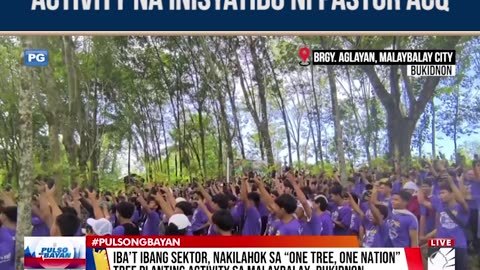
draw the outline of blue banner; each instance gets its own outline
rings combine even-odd
[[[162,0],[12,0],[3,2],[0,11],[0,31],[480,31],[480,24],[478,24],[478,12],[480,8],[480,1],[450,0]]]

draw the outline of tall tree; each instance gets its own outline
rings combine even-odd
[[[440,81],[441,77],[429,77],[414,81],[406,75],[406,66],[391,65],[384,70],[389,78],[385,83],[381,78],[384,74],[374,66],[365,65],[360,67],[368,77],[373,88],[384,108],[386,112],[388,137],[389,143],[389,153],[394,159],[407,165],[411,155],[410,148],[413,134],[418,120],[422,114],[426,106],[431,100]],[[455,49],[460,40],[460,37],[399,37],[377,38],[364,38],[360,37],[348,40],[354,48],[361,49],[371,48],[382,49],[388,47],[392,49],[411,49],[420,47],[425,49],[429,48],[444,49]],[[407,96],[408,104],[402,104],[402,93]]]
[[[23,65],[22,72],[23,77],[19,91],[20,137],[20,143],[19,147],[22,154],[20,160],[19,196],[17,204],[18,210],[16,237],[15,261],[17,270],[24,270],[23,260],[24,248],[24,237],[30,235],[32,230],[31,217],[31,200],[33,193],[33,134],[32,114],[36,77],[33,70]],[[35,37],[25,37],[22,41],[24,49],[30,48],[34,42]],[[23,56],[19,62],[22,62]]]

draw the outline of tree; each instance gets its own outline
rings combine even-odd
[[[413,80],[406,75],[406,66],[393,65],[380,70],[378,67],[365,65],[360,67],[368,77],[373,88],[384,108],[386,112],[389,147],[390,156],[399,161],[403,161],[406,166],[411,156],[410,149],[412,137],[414,131],[418,120],[422,114],[426,106],[431,100],[440,81],[441,77],[428,77],[416,80]],[[395,49],[431,48],[444,49],[455,49],[460,40],[460,37],[399,37],[377,38],[366,38],[358,37],[346,39],[354,48],[361,49],[371,48],[380,49],[390,48]],[[402,103],[402,95],[406,95],[408,103],[404,104]],[[387,75],[388,79],[386,82],[380,78]]]
[[[23,78],[19,90],[20,137],[19,147],[22,154],[20,160],[19,195],[17,203],[18,210],[16,236],[16,248],[15,252],[16,258],[16,269],[20,270],[24,269],[23,259],[24,249],[24,237],[30,235],[32,230],[31,219],[31,199],[33,195],[33,144],[33,133],[32,114],[34,91],[36,87],[36,77],[33,70],[22,64],[22,72]],[[37,37],[26,37],[22,39],[22,47],[26,49],[31,47]],[[19,64],[23,59],[23,55],[20,59]]]

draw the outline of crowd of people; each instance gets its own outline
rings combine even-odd
[[[76,187],[65,193],[61,203],[56,200],[55,185],[43,179],[37,180],[38,191],[32,201],[32,236],[130,235],[173,235],[182,236],[215,235],[276,236],[309,235],[357,235],[362,247],[423,247],[429,238],[455,238],[457,269],[468,269],[468,250],[478,253],[480,240],[479,224],[480,194],[480,161],[476,159],[472,167],[450,167],[443,161],[427,162],[424,169],[411,171],[405,175],[394,173],[386,174],[364,169],[351,174],[347,184],[343,184],[338,175],[327,177],[323,174],[313,176],[286,168],[282,173],[263,178],[251,173],[232,182],[220,181],[201,182],[195,181],[188,185],[172,187],[155,183],[133,184],[129,190],[115,194],[111,192],[98,193],[92,189],[83,191]],[[0,270],[13,270],[15,258],[15,236],[17,213],[14,196],[3,191],[0,212]]]

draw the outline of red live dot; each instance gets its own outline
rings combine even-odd
[[[429,239],[428,242],[428,246],[431,247],[454,247],[454,239],[439,238],[435,238],[433,239]]]

